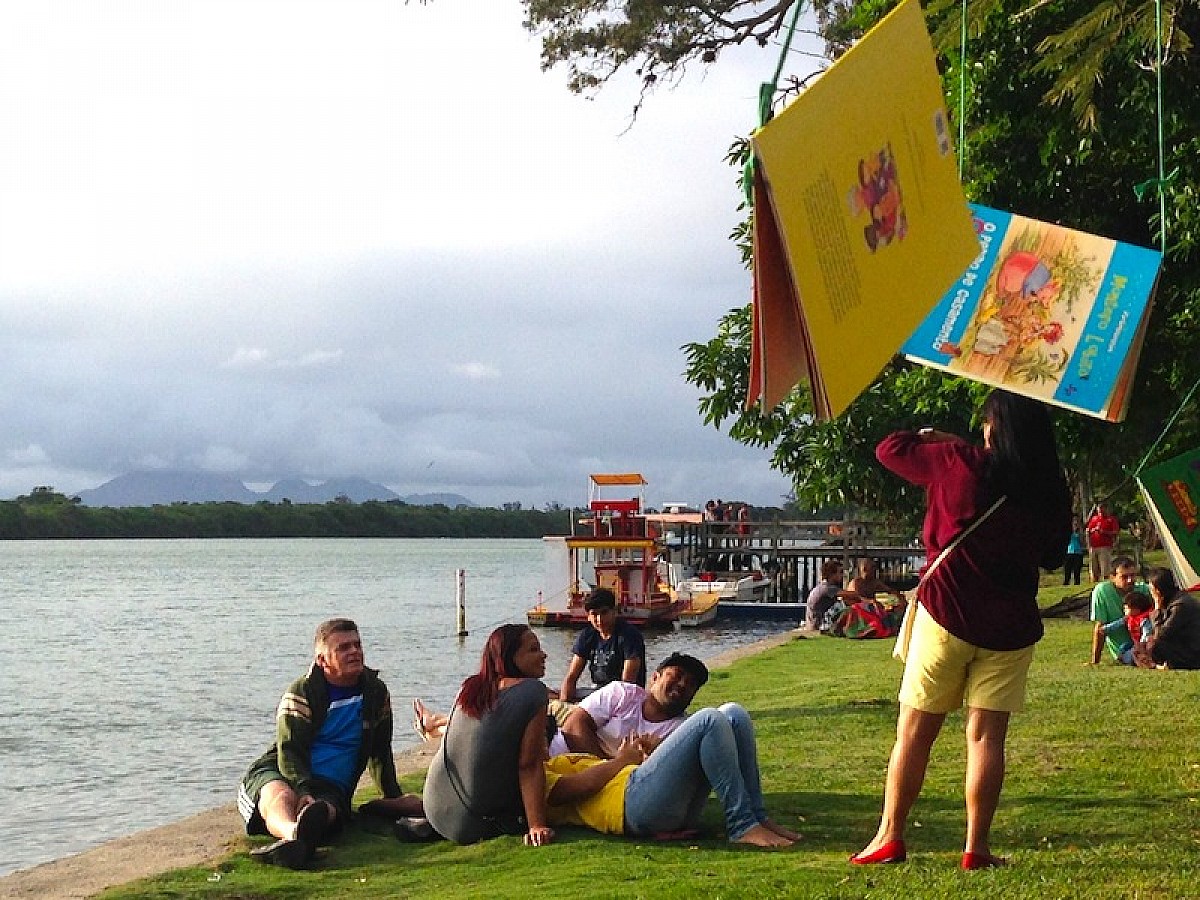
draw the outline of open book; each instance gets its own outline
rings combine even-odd
[[[1131,385],[1145,332],[1161,260],[1156,251],[973,204],[971,208],[981,252],[906,343],[902,352],[911,360],[1106,420],[1122,421],[1128,407]]]
[[[864,390],[980,251],[958,175],[933,51],[918,0],[904,0],[751,140],[758,164],[755,185],[753,334],[749,404],[761,399],[767,409],[776,406],[798,382],[807,378],[818,418],[835,418]]]
[[[1143,471],[1138,477],[1142,495],[1180,585],[1186,590],[1200,590],[1200,505],[1200,449],[1196,449]]]

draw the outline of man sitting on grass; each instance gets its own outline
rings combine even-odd
[[[421,797],[402,794],[397,779],[391,745],[393,731],[389,692],[376,671],[365,667],[362,645],[356,624],[348,619],[331,619],[318,626],[314,642],[315,659],[307,675],[293,682],[277,706],[275,744],[251,766],[238,791],[238,807],[248,834],[271,834],[279,840],[250,852],[258,860],[294,869],[306,867],[314,857],[316,848],[338,833],[349,819],[351,797],[367,766],[384,799],[372,801],[371,806],[398,817],[421,814]]]
[[[1097,583],[1093,589],[1091,599],[1090,620],[1102,624],[1110,623],[1122,617],[1126,599],[1133,591],[1138,591],[1149,597],[1149,589],[1144,585],[1136,584],[1138,570],[1133,558],[1122,555],[1112,559],[1110,570],[1106,579]],[[1122,624],[1106,634],[1105,645],[1113,660],[1119,660],[1122,649],[1133,642],[1135,636],[1130,635],[1126,627]]]

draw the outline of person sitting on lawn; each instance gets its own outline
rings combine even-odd
[[[597,588],[591,592],[584,604],[589,623],[579,632],[572,648],[572,657],[559,690],[559,700],[566,702],[575,701],[581,693],[577,687],[578,680],[586,666],[595,689],[619,680],[645,687],[646,681],[645,642],[638,628],[620,619],[614,592],[607,588]]]
[[[837,559],[826,559],[821,565],[821,580],[810,592],[806,600],[805,629],[809,631],[825,630],[823,626],[827,613],[834,608],[840,599],[848,603],[858,598],[854,592],[843,587],[844,571],[842,562]]]
[[[663,660],[652,675],[648,689],[621,681],[613,682],[594,692],[570,711],[559,731],[550,742],[550,755],[571,752],[584,752],[601,757],[613,757],[623,739],[629,736],[646,737],[648,747],[669,735],[685,721],[687,708],[708,678],[708,669],[697,657],[673,652]]]
[[[690,837],[698,825],[708,794],[715,790],[723,809],[728,841],[773,849],[791,846],[800,836],[770,819],[765,811],[754,731],[749,715],[739,704],[728,703],[716,709],[704,708],[691,716],[650,753],[640,738],[628,735],[619,743],[611,760],[580,752],[555,756],[545,762],[548,815],[552,824],[582,825],[603,833],[662,838]]]
[[[872,557],[863,557],[858,562],[856,575],[851,580],[846,589],[856,595],[858,599],[873,600],[879,594],[888,594],[901,601],[904,599],[901,592],[878,577],[877,563]]]
[[[1138,571],[1136,564],[1131,557],[1123,555],[1112,558],[1108,577],[1095,585],[1091,597],[1090,620],[1102,624],[1113,622],[1122,616],[1126,598],[1132,591],[1138,591],[1149,597],[1151,593],[1146,585],[1136,583]],[[1119,659],[1122,648],[1133,642],[1133,638],[1122,623],[1106,635],[1105,645],[1113,659]]]
[[[277,706],[275,744],[250,767],[238,791],[238,807],[248,835],[271,834],[279,840],[250,852],[257,860],[296,869],[309,865],[317,847],[340,831],[349,819],[351,798],[361,776],[368,767],[384,799],[371,802],[374,808],[398,816],[421,814],[420,797],[403,794],[398,784],[391,745],[393,728],[389,692],[376,671],[366,667],[357,625],[349,619],[335,617],[318,626],[314,641],[314,661],[307,675],[292,683]]]
[[[526,845],[539,846],[554,839],[546,818],[543,762],[547,754],[547,689],[540,679],[544,677],[546,656],[535,633],[525,624],[509,624],[495,629],[485,644],[478,672],[463,681],[440,745],[427,774],[423,792],[424,813],[436,833],[458,844],[470,844],[502,834],[523,834]]]
[[[1153,633],[1135,653],[1139,666],[1167,669],[1200,669],[1200,602],[1180,588],[1171,569],[1160,567],[1149,570],[1149,583],[1155,606],[1152,613]]]
[[[1125,597],[1122,617],[1107,623],[1097,622],[1094,630],[1091,665],[1098,665],[1105,642],[1108,635],[1122,628],[1133,637],[1120,648],[1116,660],[1121,665],[1135,665],[1134,650],[1136,645],[1145,642],[1153,632],[1153,623],[1151,619],[1152,602],[1150,598],[1138,591],[1130,591]]]

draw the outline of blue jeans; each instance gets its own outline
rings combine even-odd
[[[710,790],[715,791],[723,807],[728,838],[734,841],[766,818],[753,726],[746,710],[738,704],[728,703],[718,709],[706,708],[693,714],[677,729],[631,775],[625,788],[625,832],[630,835],[644,836],[696,827]]]

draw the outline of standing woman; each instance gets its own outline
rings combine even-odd
[[[428,772],[423,794],[425,815],[438,833],[456,843],[467,844],[504,834],[524,833],[526,843],[535,846],[551,843],[554,833],[547,823],[543,761],[547,754],[546,726],[548,690],[539,679],[544,675],[546,657],[536,635],[527,625],[510,624],[499,627],[490,635],[483,650],[479,672],[464,680],[440,745]]]
[[[1062,563],[1070,527],[1070,501],[1046,407],[1035,401],[998,390],[991,392],[982,409],[983,448],[933,429],[892,433],[877,446],[876,457],[888,469],[928,492],[923,538],[930,561],[951,546],[938,565],[931,565],[918,588],[918,603],[899,696],[900,707],[896,739],[889,762],[881,820],[875,838],[850,861],[859,864],[903,862],[906,857],[904,834],[907,817],[922,788],[932,747],[948,712],[966,703],[967,758],[965,789],[967,828],[962,867],[969,870],[1004,864],[990,852],[989,833],[1005,776],[1005,741],[1011,713],[1021,709],[1034,646],[1044,633],[1036,601],[1040,568],[1054,569]]]

